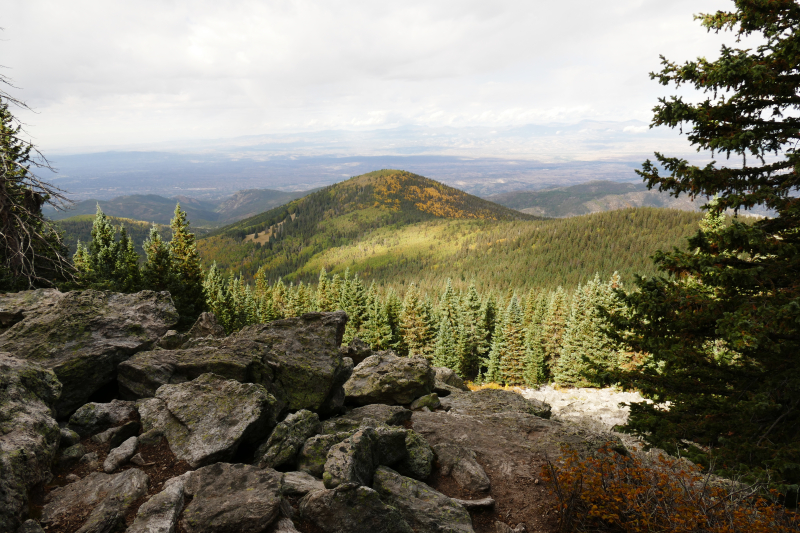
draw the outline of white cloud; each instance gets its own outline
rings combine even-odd
[[[326,0],[225,1],[209,0],[28,0],[3,6],[2,63],[21,90],[16,93],[37,108],[38,114],[25,116],[30,132],[46,148],[332,129],[370,129],[414,124],[434,127],[499,126],[583,120],[649,120],[656,97],[674,92],[649,80],[647,73],[658,68],[658,53],[680,61],[701,55],[714,56],[721,42],[731,42],[731,37],[707,34],[691,16],[698,12],[732,8],[727,0],[641,0],[538,2],[527,0],[408,0],[401,2]]]

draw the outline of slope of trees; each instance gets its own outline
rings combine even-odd
[[[350,318],[345,335],[345,343],[358,336],[376,349],[392,349],[400,354],[426,357],[436,365],[448,367],[471,379],[515,385],[535,385],[552,380],[563,385],[603,385],[609,383],[612,373],[629,355],[602,333],[608,322],[598,314],[597,307],[602,304],[618,306],[614,289],[621,285],[616,274],[607,283],[596,277],[569,294],[560,287],[556,291],[529,292],[524,295],[482,293],[472,284],[465,290],[455,289],[449,279],[439,295],[422,293],[412,283],[402,295],[391,289],[379,289],[373,281],[368,288],[360,278],[346,270],[343,276],[322,271],[316,285],[277,282],[270,285],[260,271],[251,285],[232,275],[224,276],[213,264],[204,281],[204,289],[209,307],[229,332],[254,324],[315,311],[345,310]]]

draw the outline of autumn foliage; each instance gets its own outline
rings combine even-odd
[[[693,532],[716,533],[784,533],[800,531],[800,516],[777,502],[777,493],[764,490],[764,485],[746,485],[730,482],[713,481],[710,475],[701,473],[700,469],[689,462],[663,455],[652,461],[614,451],[611,444],[607,444],[591,457],[581,457],[575,450],[568,450],[556,462],[548,462],[542,474],[556,497],[561,532],[574,532],[675,533]]]

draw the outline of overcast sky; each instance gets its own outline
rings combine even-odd
[[[702,55],[715,58],[722,42],[733,44],[732,36],[708,34],[693,18],[693,14],[732,8],[733,2],[720,0],[550,0],[258,1],[192,0],[6,0],[1,15],[0,62],[20,89],[11,91],[34,107],[39,114],[24,116],[29,131],[44,150],[182,140],[336,129],[361,130],[401,126],[504,127],[523,124],[574,123],[583,120],[649,120],[658,96],[675,93],[650,80],[647,73],[659,67],[659,53],[681,62]]]

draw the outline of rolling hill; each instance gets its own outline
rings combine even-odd
[[[193,227],[206,228],[223,226],[268,210],[303,196],[308,192],[288,192],[265,189],[242,190],[221,200],[199,200],[191,197],[181,196],[171,198],[155,195],[133,195],[117,197],[111,200],[97,200],[93,199],[77,202],[69,211],[56,211],[51,208],[44,210],[44,214],[55,221],[83,215],[94,215],[98,202],[106,215],[160,224],[168,224],[173,216],[176,202],[180,202],[182,209],[186,211]]]
[[[516,191],[486,197],[495,203],[530,214],[548,217],[568,217],[618,209],[637,207],[655,207],[677,209],[688,211],[699,211],[703,201],[693,202],[686,197],[675,198],[666,193],[648,189],[641,181],[633,183],[596,180],[574,186],[534,191]]]
[[[355,271],[370,279],[389,284],[417,283],[425,287],[436,287],[448,277],[464,285],[472,279],[485,288],[501,290],[574,285],[598,272],[605,277],[618,270],[628,282],[635,273],[652,274],[654,270],[648,257],[657,250],[683,245],[685,237],[695,232],[700,214],[664,209],[627,209],[567,219],[544,219],[526,215],[407,172],[387,170],[361,175],[321,190],[286,205],[214,231],[197,242],[205,264],[215,261],[222,270],[240,273],[250,279],[262,265],[269,280],[314,281],[323,267],[330,272]]]

